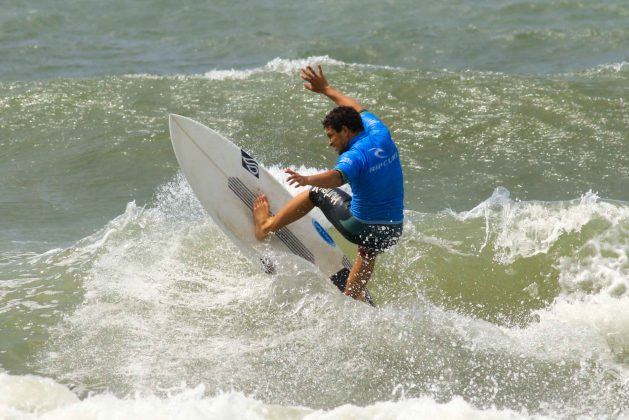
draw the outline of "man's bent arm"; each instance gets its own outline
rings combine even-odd
[[[338,170],[330,170],[314,175],[304,176],[290,169],[286,169],[285,172],[289,174],[287,180],[289,185],[302,186],[307,185],[324,188],[333,188],[338,187],[344,184],[343,178]]]
[[[357,112],[361,112],[364,108],[354,99],[329,85],[323,73],[321,65],[318,65],[318,73],[310,66],[307,67],[301,70],[301,78],[308,83],[303,84],[305,88],[314,92],[323,94],[333,101],[339,106],[348,106],[354,108]]]

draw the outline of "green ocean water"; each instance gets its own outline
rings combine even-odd
[[[441,2],[208,2],[188,1],[58,2],[7,2],[0,18],[0,180],[0,395],[0,417],[110,418],[135,412],[139,419],[190,411],[188,418],[303,416],[433,418],[460,416],[472,418],[624,418],[629,409],[629,187],[629,48],[629,7],[622,2],[525,1]],[[283,257],[284,271],[273,277],[259,272],[206,216],[180,172],[168,138],[168,113],[183,114],[214,128],[250,152],[281,178],[285,166],[313,172],[331,167],[336,158],[319,123],[332,104],[303,89],[298,73],[301,66],[322,63],[332,83],[356,98],[389,125],[400,152],[405,176],[405,234],[400,244],[380,258],[370,285],[378,310],[344,300],[311,266],[291,256]]]

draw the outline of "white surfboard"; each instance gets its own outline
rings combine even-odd
[[[171,139],[177,160],[192,189],[205,209],[216,223],[233,241],[241,251],[260,264],[267,273],[274,273],[278,268],[272,257],[287,253],[295,254],[317,267],[322,274],[330,279],[342,290],[352,264],[347,258],[332,237],[322,226],[329,224],[322,220],[318,220],[310,214],[272,234],[262,242],[255,238],[252,211],[253,202],[258,195],[264,193],[268,198],[272,214],[276,212],[292,198],[291,193],[248,153],[211,129],[191,119],[171,113],[169,121]]]

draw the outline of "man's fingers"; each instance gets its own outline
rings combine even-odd
[[[288,184],[292,186],[295,182],[297,182],[296,178],[300,175],[291,169],[288,168],[284,170],[284,172],[290,175],[287,178],[287,180]]]
[[[294,184],[295,188],[306,185],[306,177],[303,176],[299,173],[289,168],[287,168],[283,171],[289,175],[286,179],[289,185],[293,186]]]
[[[317,78],[317,74],[314,69],[310,66],[307,66],[307,70],[309,71],[309,74],[308,74],[310,78]]]
[[[323,73],[322,67],[319,63],[317,66],[318,73],[311,65],[305,67],[300,70],[300,77],[308,83],[304,83],[304,88],[311,91],[318,91],[318,87],[317,87],[320,82],[325,80]]]
[[[288,181],[288,185],[298,187],[304,185],[298,180],[296,179],[292,179]]]

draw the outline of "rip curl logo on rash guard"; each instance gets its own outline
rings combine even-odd
[[[368,150],[371,152],[373,152],[373,155],[380,159],[384,159],[387,157],[386,153],[383,149],[379,148],[372,148]]]
[[[397,151],[394,155],[387,159],[381,162],[376,165],[369,167],[369,172],[375,172],[385,167],[386,167],[395,161],[398,157]]]

